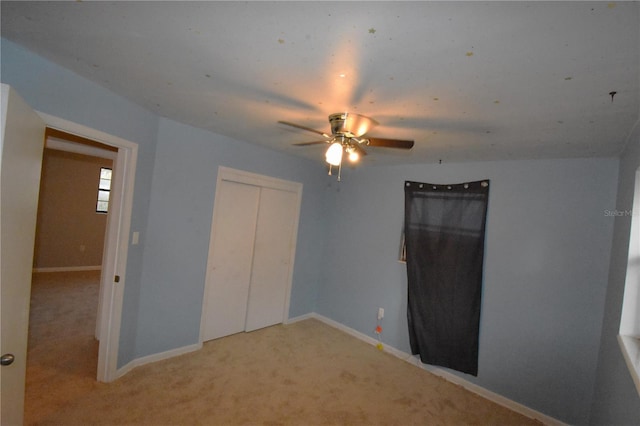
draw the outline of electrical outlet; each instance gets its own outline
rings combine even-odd
[[[378,317],[377,315],[378,320],[380,320],[384,318],[384,308],[381,308],[381,306],[378,310]]]

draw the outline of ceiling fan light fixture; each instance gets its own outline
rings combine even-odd
[[[355,163],[368,153],[362,147],[367,146],[404,149],[411,149],[414,144],[414,140],[405,140],[381,138],[363,137],[366,133],[379,123],[373,119],[356,113],[342,112],[329,115],[329,120],[331,127],[331,135],[309,127],[285,121],[278,121],[278,123],[321,135],[326,139],[324,140],[293,144],[299,146],[323,144],[327,143],[330,145],[325,153],[325,159],[329,165],[329,175],[331,175],[332,167],[338,167],[338,182],[340,178],[343,156],[346,154],[351,163]]]
[[[358,161],[360,157],[359,153],[357,152],[355,148],[351,147],[349,147],[348,149],[347,147],[348,157],[350,162],[354,163]]]
[[[327,150],[325,156],[326,162],[333,166],[338,166],[341,164],[343,151],[342,144],[338,142],[333,142]]]

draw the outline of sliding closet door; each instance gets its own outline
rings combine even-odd
[[[255,239],[252,271],[245,331],[250,331],[283,322],[287,286],[292,258],[292,251],[294,231],[297,225],[297,209],[298,203],[297,194],[289,191],[266,188],[262,188],[261,192]]]
[[[213,225],[216,231],[212,236],[210,247],[210,260],[207,273],[206,309],[203,313],[203,341],[209,340],[243,331],[245,327],[255,232],[260,193],[260,187],[222,180],[218,185],[216,197],[216,209]]]
[[[287,317],[294,259],[302,186],[298,183],[221,167],[218,176],[206,277],[201,330],[202,342],[244,331],[249,331],[283,322]]]

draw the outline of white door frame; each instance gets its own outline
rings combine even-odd
[[[214,197],[213,213],[207,264],[203,297],[203,301],[199,339],[200,346],[204,341],[205,314],[207,311],[207,305],[208,295],[211,290],[211,266],[213,263],[213,246],[218,204],[216,202],[218,191],[222,181],[228,181],[246,184],[260,187],[271,188],[295,193],[298,201],[297,206],[297,211],[292,238],[291,255],[289,263],[289,271],[286,285],[285,298],[285,303],[283,313],[283,323],[289,319],[288,315],[289,311],[293,276],[294,264],[297,242],[297,238],[303,186],[302,183],[290,181],[231,168],[219,165],[216,184],[216,193]]]
[[[111,193],[110,210],[108,217],[103,259],[103,266],[100,289],[99,329],[97,334],[100,342],[99,347],[97,375],[97,381],[110,382],[117,378],[117,361],[128,249],[138,148],[137,144],[115,136],[38,111],[47,126],[53,128],[118,148],[117,156],[114,162],[113,188]],[[119,276],[119,282],[115,282],[115,276]]]

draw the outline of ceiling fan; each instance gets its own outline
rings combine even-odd
[[[405,149],[411,149],[415,142],[411,140],[404,140],[368,137],[363,136],[378,123],[373,119],[359,114],[342,112],[332,114],[328,117],[331,127],[331,135],[302,125],[284,121],[278,121],[278,123],[319,134],[325,138],[324,140],[293,144],[297,146],[306,146],[326,143],[330,145],[326,152],[326,160],[329,165],[329,175],[333,165],[339,167],[338,181],[340,181],[343,153],[346,153],[351,162],[357,162],[360,157],[367,154],[363,146]]]

